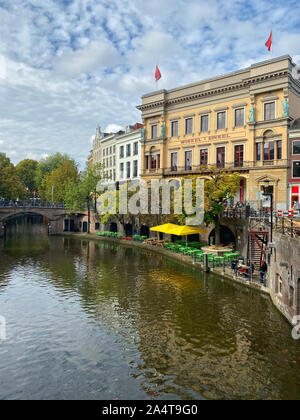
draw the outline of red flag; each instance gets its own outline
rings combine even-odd
[[[268,49],[269,52],[271,50],[272,42],[272,30],[271,33],[266,43],[265,44]]]
[[[161,74],[159,69],[158,66],[156,66],[155,77],[156,82],[159,82],[157,81],[161,78]]]

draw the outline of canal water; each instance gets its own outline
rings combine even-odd
[[[290,326],[265,296],[211,275],[206,276],[189,268],[185,268],[154,253],[105,243],[60,237],[28,236],[0,241],[0,315],[6,319],[6,340],[0,340],[0,399],[217,399],[300,399],[300,342],[292,339]]]

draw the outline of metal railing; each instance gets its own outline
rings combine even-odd
[[[49,202],[29,201],[1,201],[0,199],[0,208],[37,208],[58,209],[64,209],[65,207],[64,203],[53,203]]]
[[[275,167],[287,167],[289,163],[287,159],[279,159],[281,160],[259,161],[243,161],[227,162],[222,165],[218,165],[219,168],[231,171],[240,171],[253,168],[262,167],[264,168],[268,166]],[[177,174],[188,173],[190,174],[196,172],[209,172],[211,169],[216,167],[216,164],[209,164],[205,165],[192,165],[189,169],[185,166],[178,166],[174,165],[173,167],[164,168],[163,171],[164,174]]]

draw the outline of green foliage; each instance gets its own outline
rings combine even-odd
[[[78,171],[76,166],[74,162],[68,160],[61,163],[58,167],[43,178],[41,185],[39,189],[41,197],[43,201],[52,201],[52,185],[54,188],[54,202],[64,202],[65,198],[70,185],[76,184],[78,180]]]
[[[14,166],[11,162],[9,158],[4,154],[0,153],[0,196],[7,200],[24,199],[26,192],[24,187],[21,183]]]
[[[67,208],[74,211],[80,210],[84,210],[86,203],[90,204],[93,194],[95,197],[98,182],[101,180],[100,169],[101,169],[100,165],[89,165],[74,181],[69,183],[66,190],[65,199],[65,203]]]
[[[73,166],[73,167],[77,167],[77,165],[75,161],[70,157],[66,154],[63,155],[59,153],[57,153],[43,159],[42,158],[38,164],[38,166],[36,172],[36,183],[37,187],[40,187],[44,178],[49,175],[52,171],[56,170],[61,164],[67,162],[71,162]]]
[[[16,168],[16,172],[20,179],[20,181],[23,186],[27,191],[27,197],[31,197],[35,191],[36,191],[37,187],[36,181],[37,173],[38,162],[34,160],[29,159],[25,159],[17,164]]]
[[[205,180],[205,211],[204,220],[206,224],[214,224],[216,233],[216,245],[220,245],[220,218],[223,212],[225,203],[227,200],[235,196],[240,187],[240,175],[237,173],[229,173],[221,169],[215,168],[212,171],[208,179]]]

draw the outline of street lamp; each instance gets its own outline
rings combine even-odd
[[[269,188],[270,182],[267,178],[264,182],[265,186],[264,187],[264,196],[266,196],[270,197],[270,203],[271,217],[271,221],[270,238],[270,242],[274,241],[273,240],[273,193],[269,192],[267,192],[268,188]]]

